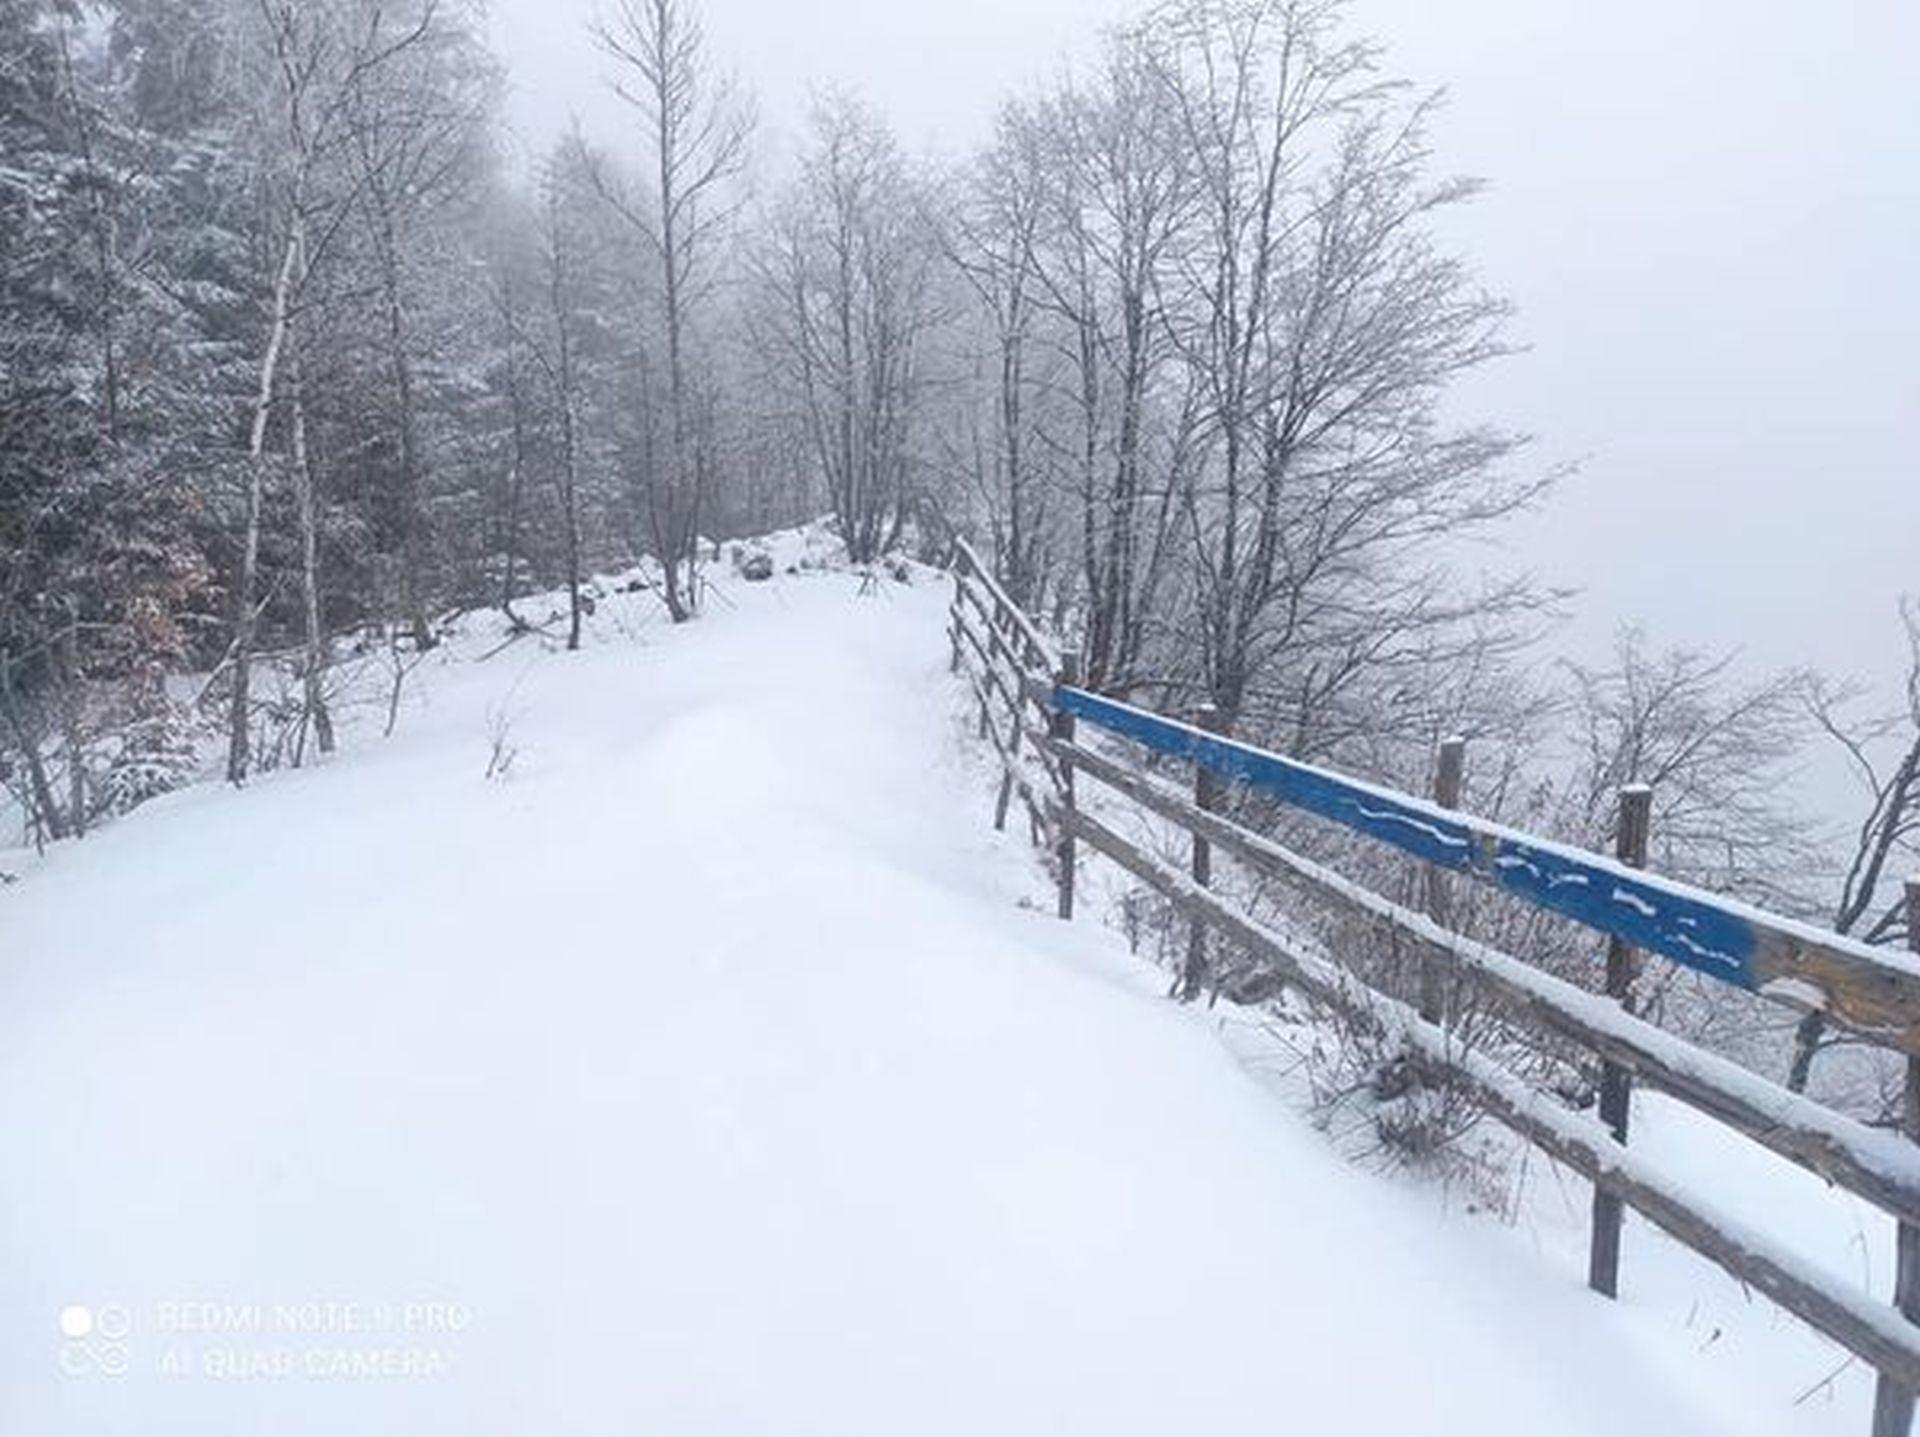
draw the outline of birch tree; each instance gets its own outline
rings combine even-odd
[[[269,192],[276,252],[248,428],[247,473],[239,564],[234,589],[226,774],[230,783],[244,782],[251,763],[251,666],[260,601],[257,591],[263,503],[269,473],[268,428],[281,395],[282,369],[293,335],[298,297],[311,274],[313,259],[330,247],[360,197],[354,187],[341,185],[329,164],[346,138],[350,104],[359,87],[428,33],[434,13],[431,1],[402,29],[383,0],[327,0],[297,4],[292,0],[258,0],[271,82],[265,109],[272,139]],[[302,545],[309,568],[302,589],[314,590],[317,543],[307,534]],[[318,656],[317,602],[307,609],[309,653]],[[318,730],[326,730],[316,711],[322,700],[310,664],[308,698]],[[312,520],[313,505],[302,503],[303,519]]]

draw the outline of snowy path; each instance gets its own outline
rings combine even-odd
[[[1414,1195],[1349,1168],[1237,1067],[1200,1020],[1159,1001],[1110,936],[1017,905],[1035,883],[1021,848],[986,831],[982,780],[965,768],[932,584],[862,599],[837,575],[742,589],[694,629],[602,637],[586,654],[442,665],[396,739],[234,795],[212,786],[161,803],[63,853],[0,897],[0,1432],[11,1434],[526,1434],[1262,1433],[1685,1434],[1726,1428],[1628,1311],[1611,1310],[1495,1232],[1442,1223]],[[62,1344],[54,1314],[75,1302],[126,1309],[128,1373],[102,1374],[103,1335]],[[491,715],[507,709],[517,754],[508,782],[483,781]]]

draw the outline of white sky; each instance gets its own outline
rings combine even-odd
[[[1582,460],[1582,473],[1511,537],[1517,563],[1583,591],[1567,646],[1591,654],[1619,621],[1644,620],[1658,638],[1710,647],[1743,646],[1755,664],[1809,663],[1890,683],[1899,657],[1894,597],[1920,583],[1920,0],[1446,0],[1354,0],[1355,23],[1389,44],[1391,69],[1451,95],[1435,137],[1445,167],[1489,179],[1492,191],[1452,228],[1487,283],[1519,304],[1516,336],[1532,348],[1472,383],[1473,412],[1538,436],[1537,461]],[[1135,9],[1116,0],[871,0],[707,0],[709,40],[759,98],[768,141],[800,113],[812,85],[843,84],[877,104],[909,145],[958,151],[980,136],[1001,94],[1052,69],[1104,21]],[[590,131],[608,136],[619,120],[582,27],[592,0],[492,0],[497,41],[514,72],[516,127],[538,144],[579,111]]]

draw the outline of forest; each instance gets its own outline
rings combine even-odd
[[[1444,235],[1446,214],[1478,193],[1431,153],[1432,93],[1402,80],[1333,0],[1167,0],[1102,38],[1095,59],[1004,100],[987,142],[957,161],[917,157],[857,95],[822,90],[803,129],[775,147],[689,0],[616,0],[595,25],[603,72],[631,119],[619,144],[570,133],[529,162],[503,136],[504,71],[473,0],[0,0],[0,774],[23,842],[62,841],[211,772],[232,783],[329,754],[342,705],[389,702],[451,613],[489,607],[555,646],[577,647],[602,574],[640,567],[664,623],[698,622],[729,545],[826,513],[855,566],[906,553],[937,562],[958,533],[988,554],[1008,592],[1080,653],[1087,688],[1172,713],[1196,713],[1273,750],[1424,793],[1442,739],[1467,740],[1466,806],[1589,847],[1609,847],[1622,786],[1650,785],[1653,868],[1890,947],[1909,943],[1898,884],[1920,855],[1920,611],[1888,607],[1888,640],[1909,656],[1904,691],[1875,693],[1815,672],[1754,673],[1739,659],[1623,629],[1607,663],[1570,662],[1555,651],[1559,590],[1500,544],[1509,519],[1551,500],[1559,472],[1524,435],[1458,412],[1456,381],[1513,356],[1509,305]],[[1672,976],[1640,998],[1693,1033],[1880,1122],[1898,1114],[1901,1073],[1887,1061],[1815,1062],[1840,1036],[1757,1005],[1707,1003]],[[1849,814],[1812,812],[1793,781],[1816,758],[1856,779]]]

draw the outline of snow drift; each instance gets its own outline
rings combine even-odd
[[[1593,1298],[1503,1230],[1441,1217],[1428,1196],[1352,1169],[1245,1072],[1195,1014],[1168,1006],[1110,932],[1049,917],[1024,846],[995,836],[943,649],[940,586],[811,571],[722,587],[700,624],[670,631],[640,593],[609,596],[580,655],[509,645],[483,620],[431,661],[391,742],[363,739],[326,767],[176,794],[53,856],[0,898],[0,1192],[8,1279],[0,1301],[0,1432],[65,1434],[1110,1433],[1344,1431],[1553,1434],[1757,1430],[1780,1414],[1689,1361],[1698,1336]]]

